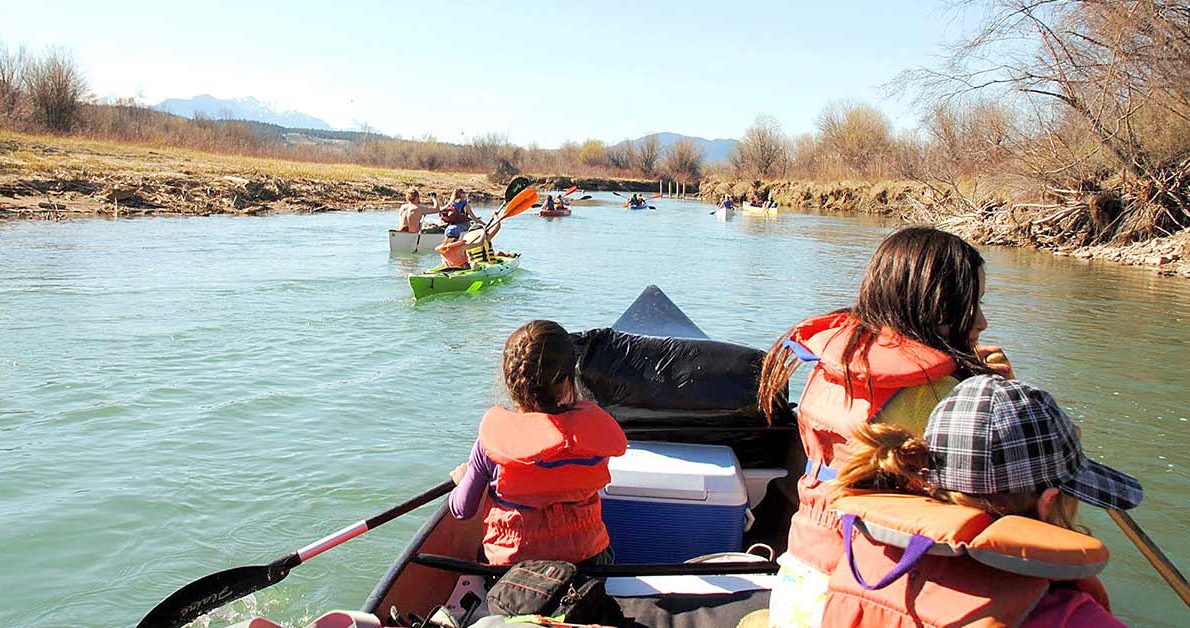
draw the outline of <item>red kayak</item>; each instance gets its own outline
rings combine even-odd
[[[563,217],[571,215],[571,210],[564,208],[562,209],[547,210],[543,209],[538,212],[538,215],[542,217]]]

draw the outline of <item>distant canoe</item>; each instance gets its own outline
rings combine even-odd
[[[393,229],[389,229],[389,238],[390,254],[405,255],[427,252],[431,252],[445,240],[443,231],[432,232],[424,231],[418,233],[406,232]]]

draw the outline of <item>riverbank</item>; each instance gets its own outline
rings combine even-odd
[[[655,192],[659,190],[658,180],[651,179],[610,178],[602,177],[576,177],[556,175],[534,177],[534,182],[546,189],[566,189],[573,186],[585,191],[649,192]],[[688,190],[692,194],[698,193],[697,185]]]
[[[88,217],[247,215],[390,209],[400,205],[409,186],[446,194],[461,186],[477,199],[498,199],[503,189],[481,174],[378,169],[344,164],[327,164],[214,154],[168,147],[150,147],[80,139],[0,132],[0,219],[31,219],[54,220]]]
[[[1056,255],[1152,268],[1158,274],[1190,278],[1190,228],[1167,236],[1120,244],[1081,245],[1079,237],[1071,237],[1070,229],[1086,229],[1091,209],[1088,205],[1076,205],[1056,214],[1041,212],[1037,206],[1012,205],[1005,199],[989,198],[978,208],[967,207],[949,192],[913,181],[852,182],[760,181],[721,180],[712,178],[702,181],[700,198],[715,203],[727,192],[743,199],[752,194],[776,200],[782,209],[842,214],[863,214],[887,216],[907,223],[936,225],[980,244],[1032,248],[1048,251]]]

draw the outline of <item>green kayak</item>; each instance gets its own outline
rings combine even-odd
[[[485,286],[501,283],[519,267],[519,253],[508,256],[497,256],[493,262],[480,262],[474,269],[446,269],[440,266],[421,273],[408,276],[415,300],[439,294],[462,292],[473,293]]]

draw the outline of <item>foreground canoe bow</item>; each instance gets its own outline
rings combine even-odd
[[[753,543],[766,543],[781,551],[792,506],[784,492],[769,489],[769,481],[786,475],[788,470],[743,454],[735,465],[746,490],[732,506],[707,506],[723,497],[718,488],[697,484],[709,493],[704,501],[676,499],[650,507],[647,497],[636,514],[623,502],[603,509],[611,537],[623,540],[615,565],[588,569],[588,576],[605,577],[609,596],[640,625],[733,626],[746,614],[767,607],[774,562],[738,552]],[[650,285],[610,328],[575,333],[586,338],[579,352],[581,377],[602,378],[607,389],[621,386],[607,379],[621,377],[647,387],[671,377],[673,364],[662,357],[652,360],[641,353],[642,346],[694,360],[682,377],[689,384],[670,384],[706,389],[706,382],[734,381],[729,390],[753,390],[754,368],[764,352],[711,339],[659,289]],[[476,562],[484,534],[483,516],[456,520],[445,507],[440,507],[395,559],[361,609],[397,626],[417,625],[430,614],[448,612],[461,626],[486,613],[482,603],[486,587],[483,577],[493,577],[504,570]],[[759,417],[750,423],[727,410],[672,409],[640,410],[643,429],[629,425],[628,408],[613,412],[631,439],[629,448],[660,452],[705,447],[721,451],[748,435],[782,459],[797,442],[792,416],[781,425],[768,426]],[[749,509],[759,512],[755,526],[727,547],[686,552],[685,544],[695,536],[707,535],[697,543],[715,544],[725,522]],[[677,494],[686,479],[676,463],[641,469],[637,474],[652,477],[650,486]],[[648,545],[647,538],[696,524],[699,535],[673,533],[673,543],[657,548],[655,557],[632,555]],[[660,518],[661,527],[634,531],[623,526]],[[620,364],[597,375],[596,356],[604,356],[603,364]],[[693,509],[693,516],[665,515],[669,508]],[[712,553],[715,558],[690,565],[683,560]],[[635,473],[612,469],[612,476],[627,480]],[[744,357],[737,367],[727,367],[727,356]],[[620,361],[615,344],[633,354]],[[735,513],[721,518],[703,513]],[[683,552],[681,558],[660,555]],[[730,468],[709,463],[706,468]],[[692,390],[685,398],[701,396]]]

